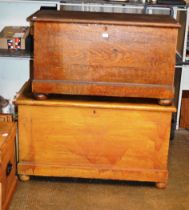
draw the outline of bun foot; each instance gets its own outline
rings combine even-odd
[[[36,100],[46,100],[48,98],[46,94],[36,93],[33,94],[33,95]]]
[[[19,179],[24,182],[29,181],[30,180],[30,176],[26,175],[19,175]]]
[[[155,184],[158,189],[165,189],[167,187],[167,183],[165,182],[158,182]]]
[[[172,104],[173,102],[173,100],[171,99],[159,99],[158,103],[160,104],[158,105],[167,106],[168,106]]]

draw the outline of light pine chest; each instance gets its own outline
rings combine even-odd
[[[27,175],[74,177],[125,180],[148,181],[157,183],[157,186],[164,187],[166,186],[168,175],[167,163],[171,120],[172,113],[176,109],[172,106],[164,107],[152,102],[138,101],[124,99],[116,101],[87,97],[68,97],[62,96],[58,99],[51,98],[47,100],[39,101],[31,98],[31,94],[24,90],[17,99],[18,109],[19,152],[18,171],[21,177]]]

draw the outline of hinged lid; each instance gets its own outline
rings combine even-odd
[[[175,19],[174,20],[171,16],[165,15],[152,15],[136,14],[114,13],[91,12],[69,11],[44,10],[43,10],[37,12],[28,18],[29,21],[55,22],[75,23],[86,24],[96,24],[117,25],[142,26],[159,27],[176,27],[176,28],[180,26]]]

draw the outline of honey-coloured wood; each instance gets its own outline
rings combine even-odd
[[[19,175],[19,179],[24,182],[26,182],[30,180],[30,176],[26,175],[21,174],[23,175]]]
[[[159,99],[159,101],[158,101],[160,105],[168,106],[169,105],[173,104],[173,100],[171,99]]]
[[[36,93],[34,94],[33,94],[35,99],[40,100],[46,100],[47,99],[47,95],[45,94],[40,93]]]
[[[157,182],[156,185],[157,188],[161,189],[165,189],[167,187],[167,183],[165,182]]]
[[[0,122],[0,180],[1,186],[0,184],[1,190],[0,188],[1,193],[0,204],[0,209],[3,210],[7,210],[14,192],[16,188],[17,179],[16,172],[16,159],[15,148],[16,128],[15,123],[11,122]]]
[[[167,161],[170,131],[171,115],[175,108],[172,106],[161,106],[150,100],[145,101],[122,98],[116,100],[111,98],[107,98],[103,99],[98,97],[81,97],[61,96],[54,98],[52,97],[47,100],[39,101],[32,99],[31,94],[25,89],[20,94],[16,102],[18,106],[19,151],[18,172],[21,175],[60,176],[73,177],[110,179],[148,181],[154,182],[167,183],[168,172],[167,167]]]
[[[170,99],[174,98],[174,72],[177,34],[179,25],[175,20],[168,16],[127,14],[116,14],[92,12],[47,11],[39,11],[28,19],[34,23],[34,69],[32,81],[32,89],[33,93],[54,94],[91,95],[103,96],[136,97],[166,99]]]

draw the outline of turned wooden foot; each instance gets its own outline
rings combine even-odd
[[[161,105],[166,106],[168,106],[172,104],[173,102],[173,100],[171,99],[159,99],[158,103]]]
[[[24,182],[25,182],[30,180],[30,176],[28,175],[19,175],[19,179]]]
[[[33,94],[33,95],[36,100],[46,100],[48,98],[46,94],[36,93]]]
[[[165,189],[167,187],[167,183],[165,182],[157,182],[156,185],[157,188],[160,189]]]

